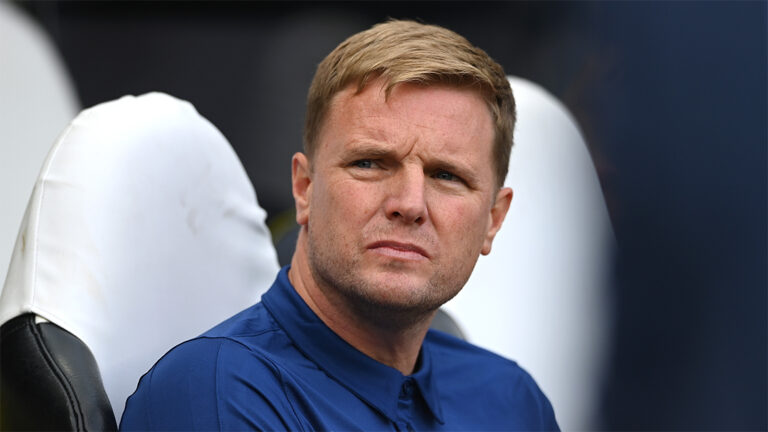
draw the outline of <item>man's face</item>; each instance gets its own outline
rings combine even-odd
[[[509,206],[512,194],[510,188],[497,191],[492,149],[494,134],[492,117],[483,99],[472,90],[443,86],[422,86],[402,84],[395,87],[386,102],[380,79],[368,84],[360,94],[354,95],[354,87],[348,87],[335,95],[318,139],[318,145],[311,164],[301,153],[294,158],[294,193],[297,203],[297,221],[307,227],[307,252],[310,270],[321,288],[334,290],[353,302],[393,310],[423,312],[432,311],[454,296],[466,282],[480,253],[487,254]]]

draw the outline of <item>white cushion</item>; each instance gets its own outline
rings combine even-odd
[[[259,300],[261,293],[269,287],[278,270],[276,255],[252,186],[238,158],[222,134],[188,103],[164,94],[154,93],[137,97],[129,96],[88,109],[75,118],[51,149],[38,178],[19,233],[0,302],[0,324],[24,312],[32,312],[72,332],[89,346],[97,361],[117,419],[121,416],[126,398],[134,391],[139,378],[159,357],[176,344],[198,334]]]
[[[508,215],[494,242],[490,255],[480,258],[470,279],[459,295],[446,305],[446,309],[454,316],[470,341],[516,360],[532,374],[553,404],[560,426],[565,430],[588,429],[597,396],[606,325],[604,302],[610,254],[614,240],[607,209],[591,157],[574,119],[557,99],[535,84],[518,78],[509,78],[517,104],[518,121],[506,185],[513,188],[514,195]]]
[[[52,142],[77,113],[79,109],[73,85],[55,48],[42,29],[11,2],[0,1],[0,201],[2,205],[0,212],[0,286],[1,290],[26,204],[38,173]]]

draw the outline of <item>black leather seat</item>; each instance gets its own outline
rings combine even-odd
[[[56,325],[49,322],[36,323],[36,315],[29,313],[14,318],[0,327],[0,430],[60,430],[83,431],[112,431],[117,429],[116,421],[104,388],[96,361],[87,346],[78,338]]]

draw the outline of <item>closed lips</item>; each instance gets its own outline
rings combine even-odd
[[[368,249],[381,249],[386,248],[393,249],[396,251],[416,253],[426,258],[430,258],[429,254],[422,248],[416,245],[412,244],[393,241],[379,241],[373,243],[368,246]]]

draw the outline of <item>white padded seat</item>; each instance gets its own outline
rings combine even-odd
[[[95,357],[116,418],[120,419],[126,398],[134,391],[139,379],[167,350],[258,301],[278,272],[277,258],[265,222],[265,212],[258,204],[253,187],[233,150],[223,135],[188,103],[159,92],[136,97],[128,96],[87,109],[75,118],[51,148],[35,185],[18,236],[0,301],[0,324],[23,313],[34,313],[74,334],[88,346]]]
[[[558,100],[539,86],[524,79],[509,77],[516,101],[518,119],[506,185],[514,189],[514,196],[506,219],[494,242],[490,256],[481,256],[466,286],[445,308],[456,320],[469,341],[516,360],[532,374],[553,404],[560,426],[565,430],[581,430],[593,427],[592,417],[598,392],[606,333],[606,288],[611,252],[615,242],[605,202],[591,157],[575,120]]]
[[[8,266],[28,198],[51,143],[80,110],[73,84],[55,47],[41,27],[24,13],[12,2],[0,1],[0,198],[2,209],[0,213],[0,290],[5,279]]]

